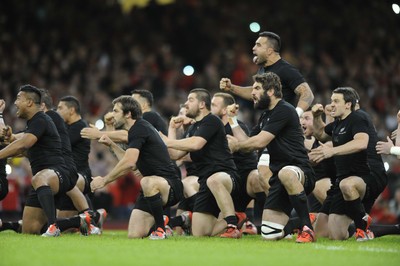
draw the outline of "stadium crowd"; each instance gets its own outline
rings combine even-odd
[[[380,139],[384,141],[397,126],[396,115],[400,105],[400,69],[399,54],[400,38],[396,33],[399,18],[394,16],[386,1],[374,1],[370,4],[363,1],[336,1],[332,3],[321,3],[317,1],[232,1],[177,1],[168,5],[159,5],[153,1],[145,8],[134,7],[130,12],[124,13],[117,1],[18,1],[6,0],[0,2],[0,98],[8,103],[4,115],[6,121],[17,132],[24,129],[24,123],[16,117],[13,102],[22,84],[30,84],[49,89],[56,102],[64,95],[73,95],[81,101],[82,115],[87,122],[94,123],[110,111],[112,98],[128,94],[135,89],[147,89],[154,94],[154,107],[166,120],[178,113],[180,104],[186,101],[186,96],[191,89],[199,87],[206,88],[212,93],[219,92],[219,82],[222,77],[229,77],[235,85],[252,85],[252,75],[257,72],[257,65],[253,64],[251,50],[258,33],[252,33],[248,27],[251,21],[259,22],[262,30],[269,30],[279,33],[282,39],[282,57],[299,69],[314,92],[316,102],[327,104],[334,88],[344,85],[356,88],[362,100],[362,108],[371,115]],[[371,214],[377,222],[398,223],[400,219],[400,161],[389,156],[383,158],[388,164],[389,185],[377,202]],[[134,203],[135,197],[120,197],[124,190],[137,191],[138,181],[132,176],[128,176],[96,194],[103,194],[95,204],[109,208],[115,217],[127,217],[126,210]],[[13,159],[13,172],[9,178],[17,191],[14,198],[0,203],[2,212],[20,212],[29,181],[29,172],[24,161]],[[93,143],[89,159],[93,176],[104,176],[115,165],[115,160],[104,146]],[[256,124],[259,113],[252,110],[252,103],[237,99],[241,107],[242,120],[250,127]],[[184,65],[192,65],[195,71],[193,76],[185,76],[182,72]]]

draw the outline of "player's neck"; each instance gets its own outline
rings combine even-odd
[[[26,118],[26,120],[29,120],[39,112],[42,110],[39,109],[33,109],[29,111],[28,112]]]
[[[69,125],[74,123],[80,120],[81,120],[81,116],[79,115],[72,115],[68,121],[68,123]]]
[[[199,115],[198,116],[197,115],[195,119],[196,123],[198,121],[200,121],[206,116],[210,113],[210,111],[206,109],[202,109],[204,110],[201,110]]]
[[[342,120],[346,119],[351,113],[353,111],[349,110],[348,111],[344,111],[346,112],[342,114],[344,115],[340,116],[340,118],[338,119]]]
[[[279,60],[281,59],[281,58],[280,54],[276,53],[274,54],[272,54],[267,60],[264,66],[265,67],[270,66],[274,64]]]
[[[275,108],[275,107],[281,99],[282,98],[279,98],[271,97],[271,101],[268,109],[271,110]]]
[[[124,127],[125,130],[129,131],[130,128],[134,125],[137,120],[135,119],[136,120],[130,119],[128,119],[125,124]]]
[[[225,126],[228,122],[229,124],[229,117],[226,115],[223,116],[219,118],[222,120],[222,121],[224,125]]]

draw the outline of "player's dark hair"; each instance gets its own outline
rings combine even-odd
[[[282,87],[281,82],[279,76],[272,72],[268,72],[261,74],[257,74],[253,76],[253,80],[258,83],[261,83],[264,90],[266,91],[270,89],[274,89],[274,96],[278,98],[282,98]]]
[[[338,87],[332,92],[334,93],[343,95],[344,102],[346,103],[350,102],[351,104],[351,111],[353,111],[355,110],[355,106],[358,100],[356,94],[353,92],[356,91],[352,88],[348,87]]]
[[[133,119],[137,119],[142,117],[142,112],[140,104],[132,97],[127,95],[123,95],[118,97],[112,101],[113,106],[114,106],[118,103],[120,103],[123,114],[127,114],[129,111],[131,114],[131,118]]]
[[[268,38],[268,42],[269,42],[274,51],[279,53],[281,48],[281,41],[280,36],[275,33],[269,31],[259,32],[259,37],[264,37]]]
[[[207,109],[208,110],[212,109],[211,108],[211,97],[210,93],[206,89],[200,88],[195,88],[197,89],[193,89],[188,93],[195,93],[198,100],[204,102]]]
[[[359,103],[360,101],[360,97],[358,93],[354,88],[350,87],[345,87],[347,88],[353,92],[356,100],[356,103]]]
[[[29,84],[20,86],[19,91],[27,94],[27,99],[29,99],[33,101],[36,105],[40,105],[41,103],[41,93],[39,89]]]
[[[224,100],[223,101],[225,107],[230,105],[235,104],[235,100],[233,96],[230,94],[222,92],[219,92],[214,94],[214,97],[220,97]]]
[[[76,113],[80,115],[81,113],[80,103],[79,103],[78,99],[73,96],[65,96],[61,98],[60,101],[64,102],[67,107],[70,108],[74,108]]]
[[[131,94],[138,94],[142,97],[146,99],[149,106],[152,107],[154,102],[153,94],[150,91],[142,89],[138,89],[131,91]]]
[[[41,103],[44,103],[47,109],[50,110],[53,108],[53,101],[51,96],[48,90],[46,89],[40,88],[41,96]]]

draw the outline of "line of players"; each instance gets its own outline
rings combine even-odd
[[[90,150],[90,141],[80,137],[80,130],[88,125],[81,119],[79,102],[73,96],[67,96],[61,99],[58,105],[58,112],[52,111],[52,98],[47,90],[37,88],[30,85],[25,85],[20,88],[15,104],[18,117],[27,120],[26,130],[17,134],[13,134],[11,128],[6,126],[2,118],[0,122],[2,143],[7,144],[0,152],[0,156],[4,163],[1,167],[5,169],[5,158],[13,156],[25,156],[29,159],[33,175],[32,180],[32,186],[24,206],[22,220],[11,222],[0,221],[0,231],[11,229],[17,232],[33,234],[41,234],[46,237],[59,236],[61,231],[78,228],[83,235],[96,234],[101,234],[101,227],[107,214],[104,209],[93,211],[90,199],[90,189],[91,173],[88,162],[88,157]],[[1,100],[0,108],[1,114],[5,107],[5,101]],[[1,176],[2,180],[6,180],[6,176]]]
[[[312,113],[306,111],[314,100],[311,90],[298,70],[279,57],[280,37],[273,32],[261,32],[253,48],[254,62],[260,66],[252,87],[238,87],[226,78],[221,79],[220,88],[248,100],[253,100],[254,106],[262,111],[258,124],[248,137],[249,130],[236,117],[237,107],[231,94],[219,93],[212,98],[206,89],[196,89],[191,91],[184,106],[186,117],[181,116],[171,119],[167,138],[165,129],[158,128],[161,124],[159,115],[151,110],[153,96],[147,91],[135,91],[132,96],[122,96],[114,100],[112,113],[107,115],[105,124],[115,129],[101,132],[93,127],[81,129],[81,138],[96,139],[109,146],[120,161],[107,176],[94,177],[91,186],[92,191],[102,187],[130,170],[141,176],[142,191],[131,217],[128,232],[129,237],[143,237],[149,235],[151,239],[165,239],[170,227],[191,225],[191,231],[194,236],[218,235],[222,237],[239,238],[244,233],[255,233],[255,227],[248,221],[244,212],[250,200],[255,198],[258,207],[264,209],[260,231],[264,239],[279,239],[297,230],[297,242],[315,242],[316,235],[327,236],[333,239],[345,239],[355,231],[356,239],[361,241],[373,238],[370,218],[367,214],[376,198],[386,185],[387,179],[381,159],[375,152],[377,138],[371,120],[366,113],[355,109],[360,100],[357,93],[350,87],[338,88],[332,94],[331,111],[325,113],[334,118],[333,122],[326,125],[322,123],[323,108],[319,105],[314,105]],[[312,192],[323,207],[314,210],[319,211],[317,222],[308,209],[306,195]],[[178,216],[171,219],[163,217],[163,208],[173,205],[180,201]],[[186,162],[189,177],[179,180],[180,172],[170,158]],[[375,226],[374,235],[398,232],[398,227],[381,229]],[[304,123],[308,116],[314,116],[312,126]],[[254,151],[263,151],[258,161]],[[311,130],[318,141],[309,139]],[[302,117],[303,133],[299,123],[299,116]],[[318,164],[312,167],[310,161]],[[304,143],[303,132],[307,138]],[[296,94],[299,99],[296,106]]]

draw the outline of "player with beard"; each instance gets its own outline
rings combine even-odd
[[[237,212],[244,212],[251,200],[257,198],[255,209],[256,207],[260,211],[254,213],[260,213],[260,217],[257,219],[260,223],[262,211],[263,210],[267,191],[268,190],[267,186],[263,186],[263,182],[260,182],[260,177],[257,168],[257,155],[254,151],[245,153],[240,151],[233,153],[234,161],[238,169],[238,173],[240,177],[243,196],[241,198],[242,200],[238,206],[235,206]],[[235,123],[231,126],[229,122],[230,118],[229,107],[230,107],[236,104],[235,100],[232,95],[225,93],[215,93],[211,101],[211,113],[219,117],[222,121],[225,127],[225,131],[227,135],[233,135],[232,127],[240,126],[244,132],[249,136],[250,132],[246,125],[235,117],[234,119]],[[252,234],[256,234],[257,231],[255,227],[250,221],[246,221],[245,225],[246,227],[243,231],[243,233]]]
[[[295,107],[299,117],[300,117],[302,113],[310,107],[314,99],[313,93],[309,85],[297,68],[281,58],[280,52],[281,48],[281,37],[275,33],[266,31],[260,33],[252,49],[254,55],[253,62],[259,66],[258,74],[269,72],[273,72],[280,77],[282,88],[282,98]],[[233,84],[229,78],[222,78],[220,81],[220,89],[227,92],[232,93],[246,100],[252,101],[252,86],[247,86],[243,87]],[[263,179],[270,179],[270,170],[268,166],[269,160],[268,150],[266,149],[259,152],[260,158],[259,156],[258,170]]]
[[[257,126],[255,126],[249,138],[239,127],[233,127],[234,136],[228,136],[231,151],[241,151],[248,152],[267,148],[270,156],[269,166],[273,174],[269,182],[271,186],[265,203],[261,231],[262,237],[267,240],[277,240],[283,238],[285,234],[292,233],[285,231],[285,226],[288,222],[292,208],[296,210],[300,220],[301,226],[296,242],[304,243],[316,241],[310,219],[307,204],[307,196],[314,188],[314,172],[309,162],[307,152],[304,146],[304,139],[298,116],[294,107],[282,99],[282,88],[279,77],[271,72],[255,75],[252,93],[255,108],[264,110]]]
[[[238,223],[238,219],[235,214],[234,201],[239,200],[240,194],[240,185],[236,167],[229,149],[223,124],[219,118],[211,114],[210,110],[211,104],[211,98],[209,92],[204,89],[192,89],[189,94],[185,105],[187,109],[186,116],[195,120],[194,124],[190,126],[186,138],[178,140],[174,139],[170,139],[163,135],[164,141],[169,149],[171,158],[177,160],[189,154],[190,158],[194,165],[199,178],[198,181],[200,185],[195,202],[192,219],[192,234],[195,236],[211,236],[220,234],[220,237],[231,238],[240,238],[241,234],[237,227]],[[182,120],[176,120],[178,125],[182,123]],[[220,212],[223,219],[218,219]],[[225,232],[221,234],[225,228]]]
[[[121,96],[113,100],[113,115],[115,128],[123,128],[128,131],[128,149],[125,151],[113,142],[107,135],[103,135],[99,141],[109,146],[113,149],[119,160],[118,164],[104,177],[100,176],[94,177],[91,186],[92,191],[99,189],[111,182],[133,170],[138,169],[143,176],[140,181],[142,190],[137,200],[129,221],[128,238],[141,238],[146,236],[151,232],[149,239],[165,239],[166,237],[163,216],[163,207],[173,206],[181,200],[183,192],[183,187],[177,172],[176,172],[174,163],[170,160],[167,149],[155,128],[148,122],[142,118],[142,114],[140,106],[138,102],[130,96]]]

